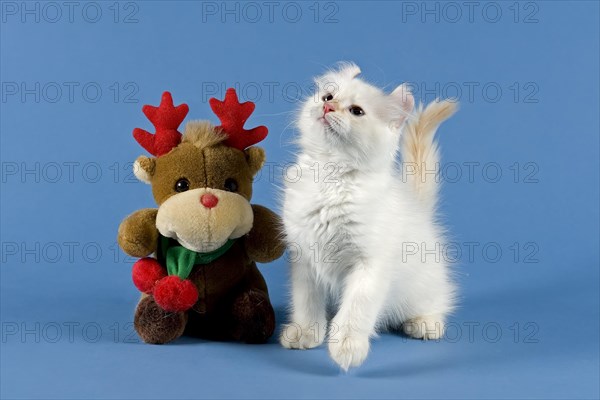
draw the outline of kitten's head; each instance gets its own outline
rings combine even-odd
[[[301,131],[300,144],[307,152],[337,154],[350,160],[371,160],[376,157],[394,156],[397,150],[399,134],[403,124],[414,108],[414,98],[405,85],[398,86],[392,93],[388,94],[358,78],[360,70],[355,64],[343,64],[337,69],[315,79],[317,93],[305,101],[298,120],[298,125]]]

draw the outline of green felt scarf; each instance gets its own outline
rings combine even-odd
[[[213,251],[205,253],[196,252],[188,249],[178,244],[174,245],[170,244],[170,239],[160,235],[162,255],[165,260],[167,270],[169,275],[176,275],[183,279],[187,278],[195,265],[202,264],[207,264],[215,260],[220,257],[230,249],[234,243],[236,239],[229,239],[224,245]]]

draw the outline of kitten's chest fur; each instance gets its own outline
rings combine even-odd
[[[346,269],[359,254],[356,233],[362,222],[357,218],[360,214],[357,200],[361,190],[359,171],[335,163],[306,163],[302,168],[302,175],[299,181],[288,185],[286,201],[286,219],[291,217],[288,232],[292,231],[303,256],[308,259],[318,274],[332,277]]]

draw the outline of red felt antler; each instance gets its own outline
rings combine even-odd
[[[140,145],[150,153],[157,157],[167,153],[181,142],[181,134],[177,129],[188,113],[189,109],[187,104],[182,104],[176,107],[174,106],[172,97],[169,92],[164,92],[159,107],[154,107],[146,104],[142,109],[143,112],[152,123],[156,129],[156,133],[152,134],[140,128],[135,128],[133,132],[133,136]]]
[[[264,126],[260,126],[247,130],[243,127],[245,123],[255,109],[255,104],[251,102],[240,103],[234,88],[227,89],[224,102],[212,97],[209,101],[210,106],[221,122],[220,128],[226,133],[228,137],[225,141],[226,145],[242,150],[263,140],[268,135],[268,129]]]

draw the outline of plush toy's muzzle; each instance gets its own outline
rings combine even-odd
[[[230,239],[236,239],[249,232],[253,224],[253,211],[249,202],[241,195],[221,190],[209,188],[199,188],[180,193],[170,197],[159,207],[156,220],[157,229],[163,236],[177,240],[183,246],[191,250],[202,253],[214,251],[225,244]]]

